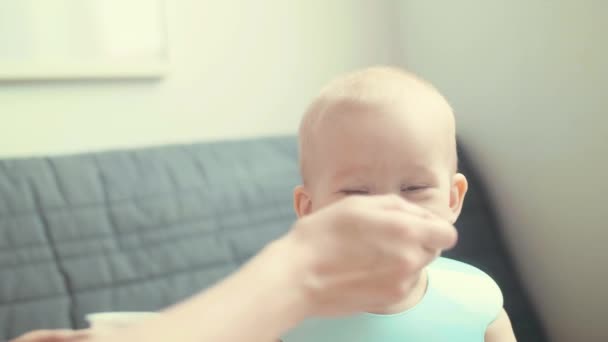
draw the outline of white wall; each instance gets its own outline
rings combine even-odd
[[[0,83],[0,157],[62,153],[175,142],[289,133],[294,133],[305,105],[324,82],[339,73],[370,64],[399,62],[399,51],[395,15],[391,1],[340,0],[288,1],[277,0],[257,1],[221,1],[167,0],[171,67],[170,75],[161,82],[87,82],[33,83]]]
[[[607,341],[608,328],[606,324],[608,268],[606,208],[608,192],[608,97],[606,93],[608,81],[608,22],[604,19],[608,9],[607,1],[534,1],[522,0],[500,1],[413,1],[401,1],[401,23],[404,58],[408,66],[437,85],[451,101],[456,111],[460,132],[486,177],[505,224],[505,233],[519,265],[555,341]]]

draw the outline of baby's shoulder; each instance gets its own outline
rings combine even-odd
[[[429,287],[443,298],[452,301],[470,312],[480,313],[488,319],[488,323],[495,319],[500,312],[503,306],[503,298],[501,290],[494,280],[487,274],[474,266],[458,261],[446,258],[440,257],[431,264],[428,269],[429,275]]]

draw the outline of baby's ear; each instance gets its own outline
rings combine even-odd
[[[303,185],[298,185],[294,190],[294,208],[297,215],[300,218],[310,213],[312,209],[312,203],[310,195]]]
[[[451,224],[455,223],[459,216],[461,211],[465,195],[468,189],[468,183],[466,177],[460,173],[456,173],[452,178],[452,183],[450,191],[450,201],[449,205],[452,213]]]

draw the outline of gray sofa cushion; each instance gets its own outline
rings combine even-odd
[[[49,158],[20,159],[0,161],[0,341],[34,328],[84,327],[83,315],[90,312],[112,310],[157,310],[203,289],[232,271],[269,241],[283,234],[294,221],[291,194],[294,186],[298,184],[297,151],[294,137],[282,137],[236,142],[223,142]]]
[[[299,182],[297,166],[297,145],[294,137],[269,138],[140,149],[49,158],[12,159],[0,161],[0,339],[7,339],[29,330],[43,328],[85,327],[83,316],[88,312],[126,310],[157,310],[203,289],[235,269],[268,242],[287,231],[295,219],[292,208],[292,190]],[[469,195],[458,225],[461,235],[459,246],[448,255],[480,267],[495,277],[504,291],[506,307],[514,312],[513,322],[520,341],[544,341],[542,330],[521,287],[502,242],[491,207],[465,154],[461,151],[461,167],[470,180]]]

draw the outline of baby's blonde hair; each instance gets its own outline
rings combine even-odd
[[[406,98],[410,101],[416,101],[417,96],[433,96],[451,111],[447,101],[432,84],[405,70],[399,68],[387,66],[374,66],[343,75],[329,82],[314,99],[308,107],[302,118],[299,129],[299,151],[300,169],[304,184],[306,183],[310,156],[317,127],[326,115],[333,112],[335,108],[364,107],[377,108],[389,104],[394,101],[402,101]],[[455,135],[455,129],[453,129],[453,137],[450,148],[453,152],[453,167],[455,173],[457,161]]]

